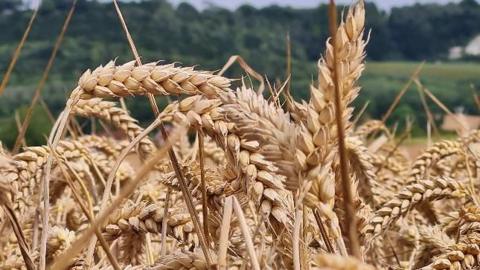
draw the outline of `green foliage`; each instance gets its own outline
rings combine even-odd
[[[50,121],[46,113],[42,108],[38,106],[34,108],[30,125],[26,133],[26,141],[27,145],[44,145],[49,134],[52,126]],[[18,132],[16,121],[14,115],[6,118],[0,118],[0,139],[5,146],[10,148],[14,145]],[[18,114],[21,120],[19,121],[23,121],[27,110],[27,106],[23,106],[18,109]]]
[[[472,114],[478,114],[478,109],[474,103],[472,91],[472,87],[480,86],[480,69],[478,65],[470,63],[436,63],[438,64],[427,63],[424,67],[420,75],[420,79],[423,85],[428,88],[431,92],[451,110],[462,109],[467,113]],[[402,89],[409,79],[413,71],[419,63],[409,62],[368,62],[365,72],[361,79],[362,93],[356,101],[357,107],[361,107],[365,102],[370,101],[369,107],[367,111],[367,116],[378,119],[384,114],[394,99],[397,93]],[[407,116],[411,118],[414,122],[417,134],[424,130],[427,122],[426,118],[416,85],[412,84],[408,91],[402,99],[400,105],[392,115],[389,120],[389,124],[400,123],[398,124],[403,125]],[[437,124],[440,124],[444,113],[436,104],[427,98],[427,102],[435,118]]]
[[[480,20],[480,6],[474,1],[470,0],[466,0],[458,4],[451,3],[446,5],[430,4],[421,5],[417,4],[409,7],[395,8],[392,11],[388,22],[393,41],[398,45],[398,49],[404,58],[414,60],[446,58],[450,47],[466,44],[473,36],[479,34],[478,23]]]
[[[0,2],[0,14],[5,13],[13,12],[19,9],[22,5],[22,1],[20,0],[3,0],[1,1]]]
[[[311,9],[293,9],[289,7],[271,6],[259,9],[244,5],[233,11],[215,7],[199,11],[186,2],[175,7],[164,0],[123,1],[122,9],[139,51],[145,61],[158,60],[179,61],[186,65],[200,64],[207,69],[218,69],[230,55],[240,54],[257,70],[269,72],[269,77],[284,75],[285,36],[288,31],[291,37],[293,59],[304,63],[316,61],[324,47],[324,42],[328,35],[327,6],[323,4]],[[367,57],[372,60],[400,59],[405,60],[439,59],[446,56],[451,46],[464,44],[478,33],[478,22],[480,18],[480,7],[475,1],[465,1],[444,6],[434,4],[397,8],[388,13],[380,10],[372,3],[367,4],[367,28],[371,33]],[[120,61],[130,59],[131,54],[111,1],[101,2],[83,0],[79,2],[53,71],[65,80],[72,80],[84,69],[101,64],[118,56]],[[14,74],[14,82],[33,82],[32,74],[39,74],[45,65],[57,34],[67,13],[71,0],[45,0]],[[31,14],[30,10],[19,9],[14,3],[20,0],[2,0],[0,6],[8,6],[11,11],[0,16],[0,55],[1,71],[5,68]],[[340,5],[339,10],[345,11]]]

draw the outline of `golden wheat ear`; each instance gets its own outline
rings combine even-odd
[[[117,128],[124,132],[125,135],[131,140],[140,134],[144,129],[138,125],[137,121],[128,114],[128,112],[119,107],[117,107],[115,103],[109,101],[105,101],[100,98],[92,98],[85,100],[79,100],[73,108],[72,113],[83,117],[94,117],[107,123],[110,123]],[[140,152],[145,158],[156,150],[154,143],[147,137],[140,141],[139,146]]]
[[[422,203],[434,201],[449,198],[459,198],[464,196],[462,189],[459,183],[451,178],[441,177],[436,178],[420,180],[418,182],[405,186],[394,198],[380,206],[376,213],[370,220],[369,225],[365,228],[364,232],[366,236],[367,243],[377,237],[382,233],[394,222],[408,213],[415,207]]]
[[[313,183],[311,191],[317,192],[309,196],[311,204],[313,199],[332,205],[334,194],[334,188],[329,188],[333,183],[326,178],[327,172],[319,175],[319,171],[325,170],[333,160],[332,152],[337,140],[337,128],[335,120],[335,106],[334,102],[335,88],[333,77],[335,65],[334,60],[334,49],[328,40],[324,56],[318,62],[318,85],[311,85],[311,96],[307,107],[304,107],[301,120],[303,126],[298,147],[301,152],[298,159],[305,169],[305,178]],[[357,82],[364,68],[365,47],[366,43],[364,39],[364,18],[365,14],[363,1],[359,1],[358,3],[350,7],[345,19],[338,28],[336,34],[336,51],[338,68],[341,72],[338,76],[338,81],[341,88],[341,94],[343,117],[343,122],[348,131],[352,109],[348,107],[358,94],[359,89]]]
[[[220,92],[228,90],[230,86],[231,81],[227,78],[203,71],[197,71],[189,67],[176,67],[172,64],[160,65],[155,62],[142,65],[136,66],[134,61],[129,62],[122,65],[117,65],[112,61],[104,66],[98,67],[92,71],[88,70],[80,77],[78,84],[84,92],[83,98],[92,97],[126,97],[136,95],[144,95],[149,94],[166,96],[184,94],[188,95],[197,94],[203,94],[209,96],[215,96]]]

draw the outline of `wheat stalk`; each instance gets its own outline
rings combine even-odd
[[[304,116],[302,122],[305,127],[302,133],[309,141],[303,151],[308,154],[304,156],[307,161],[306,177],[308,181],[312,181],[312,187],[310,191],[310,196],[307,196],[307,204],[313,205],[320,201],[333,207],[334,197],[334,185],[327,172],[319,173],[319,171],[327,169],[332,161],[332,154],[337,136],[334,99],[335,93],[335,86],[332,74],[336,65],[342,71],[338,75],[338,81],[342,88],[340,99],[342,100],[343,122],[347,131],[349,127],[348,122],[352,109],[348,107],[360,90],[356,83],[364,67],[363,61],[364,57],[365,41],[363,40],[364,20],[365,13],[363,4],[360,0],[356,5],[350,7],[344,22],[342,22],[336,31],[336,47],[337,61],[334,61],[334,49],[328,41],[327,48],[323,58],[318,63],[318,86],[311,86],[311,97],[305,113],[296,113]]]

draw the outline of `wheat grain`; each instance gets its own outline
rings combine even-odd
[[[66,229],[54,226],[49,229],[49,237],[47,243],[47,263],[50,263],[57,256],[61,253],[67,248],[68,248],[75,237],[75,233]]]
[[[356,126],[355,132],[354,132],[356,136],[366,139],[369,135],[375,134],[377,132],[383,132],[389,137],[391,137],[391,134],[389,130],[382,121],[378,120],[370,120],[365,122],[361,125],[357,127]]]
[[[132,139],[139,135],[143,130],[129,114],[122,109],[118,107],[112,102],[104,101],[98,97],[86,100],[79,100],[73,108],[72,113],[85,117],[95,117],[113,125],[124,132],[129,137],[127,138]],[[140,141],[139,147],[142,154],[146,156],[154,151],[156,148],[152,141],[148,137]]]
[[[262,153],[258,153],[262,142],[266,142],[274,135],[264,127],[255,128],[258,124],[259,117],[252,119],[253,114],[248,116],[241,106],[236,103],[234,96],[230,95],[222,98],[224,105],[220,107],[222,101],[213,99],[205,99],[199,96],[193,96],[177,104],[172,104],[164,110],[164,120],[186,122],[194,127],[199,127],[216,140],[219,145],[227,151],[227,158],[231,164],[235,164],[233,169],[236,175],[243,174],[243,178],[238,178],[229,185],[235,190],[246,189],[249,181],[255,181],[253,191],[262,210],[267,216],[271,214],[279,223],[287,223],[288,221],[285,210],[287,204],[280,194],[285,193],[282,183],[282,176],[277,173],[278,169]],[[271,136],[266,138],[262,136]]]
[[[118,66],[112,61],[104,66],[101,66],[92,71],[88,70],[83,74],[79,80],[79,86],[86,93],[81,97],[85,98],[92,97],[124,97],[134,95],[143,95],[147,93],[155,95],[172,95],[185,94],[189,95],[202,93],[208,96],[214,96],[222,91],[226,91],[230,85],[230,80],[204,71],[196,71],[192,68],[182,68],[176,67],[172,64],[164,65],[159,65],[156,63],[152,63],[136,66],[134,61]]]
[[[357,178],[359,182],[359,187],[358,191],[360,195],[369,204],[374,205],[378,203],[377,201],[374,201],[382,191],[380,184],[376,179],[376,175],[374,171],[374,167],[372,163],[372,157],[361,141],[357,138],[353,137],[349,137],[346,141],[347,152],[352,170]]]
[[[322,169],[326,170],[330,165],[337,135],[335,120],[335,108],[334,101],[335,89],[332,76],[335,65],[333,47],[328,41],[327,48],[323,58],[318,63],[318,86],[311,86],[311,96],[306,116],[303,122],[306,128],[303,136],[309,137],[309,149],[305,149],[308,154],[309,166],[306,180],[313,182],[310,192],[311,196],[307,197],[307,203],[313,205],[320,201],[333,207],[334,191],[334,185],[327,173],[319,173]],[[363,60],[365,56],[364,50],[366,45],[363,36],[365,14],[363,2],[361,1],[349,8],[345,21],[341,23],[337,30],[336,53],[338,57],[337,63],[342,73],[338,75],[341,94],[343,117],[343,122],[348,131],[350,117],[352,109],[348,107],[358,93],[360,89],[356,84],[364,67]]]
[[[454,180],[446,178],[434,178],[417,181],[417,182],[406,186],[393,198],[389,201],[385,203],[376,211],[374,216],[370,220],[369,225],[364,231],[367,235],[366,239],[370,242],[374,236],[375,237],[382,233],[389,225],[402,216],[406,214],[413,208],[421,203],[447,198],[455,197],[461,195],[460,188]]]
[[[45,166],[50,151],[48,147],[44,146],[42,147],[29,147],[23,152],[13,157],[13,159],[19,164],[17,165],[18,171],[18,179],[13,183],[13,187],[16,191],[18,196],[15,200],[15,209],[22,211],[27,210],[24,208],[30,206],[34,203],[36,203],[35,196],[38,196],[37,187],[40,182],[40,178],[42,174],[43,166]],[[79,144],[74,142],[62,141],[56,150],[60,155],[64,156],[68,159],[73,159],[80,158],[82,155],[83,147]]]

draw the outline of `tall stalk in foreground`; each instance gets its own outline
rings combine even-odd
[[[338,138],[338,148],[340,156],[340,172],[341,176],[344,200],[344,207],[346,211],[346,215],[345,222],[348,229],[348,238],[350,246],[350,250],[355,257],[361,258],[360,249],[356,226],[356,218],[353,207],[352,190],[351,183],[349,178],[347,156],[345,146],[345,129],[343,121],[343,109],[341,93],[343,92],[343,87],[342,82],[339,78],[341,71],[338,62],[338,55],[340,52],[337,48],[337,14],[335,1],[331,0],[329,10],[329,26],[332,39],[331,40],[333,51],[334,66],[332,75],[335,88],[335,97],[336,119]]]

